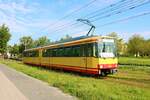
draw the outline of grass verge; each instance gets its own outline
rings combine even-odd
[[[140,58],[126,57],[119,57],[119,64],[124,65],[131,65],[144,66],[150,66],[150,59],[146,58]]]
[[[48,70],[33,66],[25,65],[20,62],[18,62],[10,60],[0,60],[0,63],[2,63],[9,66],[9,67],[13,68],[18,71],[20,71],[28,75],[46,82],[50,85],[56,87],[57,87],[63,91],[77,97],[78,98],[82,100],[148,100],[150,97],[150,74],[148,70],[150,70],[149,67],[135,67],[133,68],[132,66],[122,67],[119,68],[119,72],[117,74],[108,76],[108,77],[102,79],[98,79],[91,77],[81,76],[69,73],[59,72]]]

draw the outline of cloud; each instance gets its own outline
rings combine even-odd
[[[16,39],[15,37],[20,38],[20,36],[27,35],[32,35],[33,38],[38,37],[45,34],[49,36],[50,38],[54,36],[54,37],[58,38],[62,36],[67,34],[75,36],[85,35],[88,31],[83,31],[89,29],[89,27],[83,27],[84,23],[81,27],[75,28],[77,27],[73,27],[69,24],[71,21],[71,24],[75,22],[77,18],[82,18],[82,16],[89,14],[89,13],[107,6],[116,2],[118,2],[118,0],[98,0],[94,3],[88,7],[68,17],[63,20],[57,20],[63,17],[65,15],[67,15],[77,9],[91,1],[92,0],[83,1],[79,1],[80,3],[76,1],[71,1],[63,0],[53,1],[49,0],[45,1],[36,0],[32,1],[28,0],[9,0],[3,1],[5,0],[0,1],[0,25],[4,23],[9,26],[11,32],[13,36],[12,40],[14,44]],[[144,36],[148,37],[149,36],[148,32],[141,32]],[[61,31],[55,32],[55,30],[57,30],[61,28],[65,28]],[[129,34],[129,35],[122,35],[125,36],[129,36],[131,34],[128,32],[123,32]],[[60,27],[64,25],[65,24],[67,24],[63,27]],[[81,23],[79,22],[79,24],[83,24]]]
[[[43,9],[40,7],[39,8],[40,4],[37,2],[27,3],[27,1],[25,0],[16,0],[12,2],[11,0],[11,2],[8,0],[8,2],[4,2],[0,1],[0,18],[3,20],[0,20],[0,24],[4,23],[8,25],[9,26],[11,31],[14,32],[18,32],[16,33],[23,32],[28,32],[29,29],[33,28],[44,29],[43,32],[44,31],[49,32],[55,30],[54,28],[48,28],[52,26],[47,27],[47,29],[45,29],[43,28],[45,27],[52,23],[56,22],[52,20],[43,19],[39,19],[37,20],[32,18],[28,18],[28,15],[31,15],[35,13],[35,12],[38,13],[39,9]],[[71,20],[65,19],[67,20],[62,21],[56,24],[60,24],[58,25],[53,25],[53,27],[57,27],[65,24],[69,22]],[[67,2],[64,2],[64,0],[59,0],[59,4],[63,5]],[[106,0],[106,2],[111,2],[115,0],[113,0]],[[72,9],[70,10],[69,11],[69,12],[73,10]],[[73,9],[74,11],[74,8]]]
[[[28,6],[25,4],[13,2],[8,2],[10,3],[0,3],[0,9],[1,9],[8,12],[8,13],[15,14],[19,13],[24,14],[32,13],[34,11],[33,7],[29,6]]]
[[[30,5],[28,4],[23,0],[19,1],[21,2],[0,2],[0,19],[1,17],[0,24],[6,23],[4,24],[7,24],[9,26],[11,31],[13,32],[17,32],[26,31],[28,27],[29,26],[27,25],[32,23],[32,25],[34,24],[31,20],[26,17],[27,16],[36,11],[37,11],[38,8],[36,6],[34,2],[33,5],[31,3]]]
[[[12,40],[9,42],[12,44],[18,41],[21,36],[26,35],[33,35],[34,32],[32,30],[41,28],[46,26],[47,24],[44,23],[48,23],[51,21],[44,19],[46,20],[40,19],[34,19],[28,16],[32,16],[32,14],[39,13],[38,11],[39,7],[38,3],[34,2],[36,3],[33,2],[29,4],[24,0],[19,0],[17,1],[10,2],[8,1],[9,2],[0,1],[0,25],[5,24],[8,26],[12,35]]]

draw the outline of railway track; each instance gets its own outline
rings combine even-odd
[[[150,67],[150,65],[144,64],[145,65],[141,64],[119,64],[119,66],[127,66],[125,65],[130,66],[145,66]]]

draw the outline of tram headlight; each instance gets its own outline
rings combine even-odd
[[[103,65],[100,65],[100,68],[103,68]]]

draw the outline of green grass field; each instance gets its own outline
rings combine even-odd
[[[48,70],[37,67],[22,64],[21,62],[18,62],[10,60],[0,60],[0,62],[9,66],[28,75],[46,82],[50,85],[56,87],[57,87],[66,93],[68,93],[82,100],[149,100],[150,98],[150,67],[142,66],[125,66],[119,67],[118,71],[119,72],[113,75],[109,75],[108,77],[98,79],[98,78],[91,77],[74,74],[71,73]]]
[[[126,65],[132,65],[145,66],[150,66],[150,57],[149,59],[147,58],[137,58],[129,57],[131,58],[127,57],[119,57],[119,64]]]

